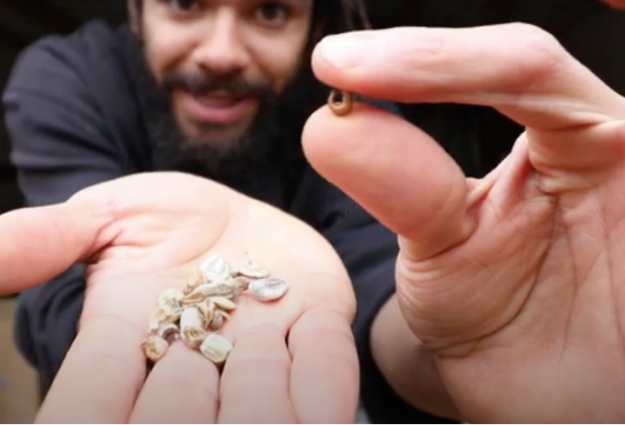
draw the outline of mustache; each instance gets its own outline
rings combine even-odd
[[[238,74],[230,74],[216,75],[203,72],[185,72],[178,70],[170,70],[164,74],[161,85],[165,91],[170,92],[176,89],[184,90],[194,95],[203,95],[215,91],[223,91],[228,93],[233,97],[237,98],[250,97],[266,98],[272,95],[272,88],[270,83],[265,80],[258,80],[254,81],[248,80]]]

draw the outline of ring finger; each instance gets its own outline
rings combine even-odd
[[[297,418],[291,400],[289,385],[291,369],[291,357],[287,348],[285,331],[271,325],[265,325],[241,332],[236,337],[234,348],[228,358],[221,381],[221,404],[219,418],[219,423],[297,423]]]
[[[149,375],[137,400],[130,422],[137,423],[216,423],[218,404],[218,396],[219,374],[217,368],[197,351],[189,348],[181,340],[177,340],[169,348],[165,356],[158,361]]]

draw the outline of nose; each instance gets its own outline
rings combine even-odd
[[[207,25],[206,35],[204,39],[194,51],[192,59],[196,66],[209,72],[215,74],[222,74],[239,73],[243,71],[249,62],[249,58],[243,37],[243,32],[239,26],[235,14],[227,10],[215,12],[214,16]]]

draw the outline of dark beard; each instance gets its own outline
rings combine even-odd
[[[252,177],[279,176],[282,181],[291,181],[298,178],[306,162],[301,147],[301,133],[305,122],[312,112],[325,102],[326,92],[314,76],[309,66],[301,66],[291,79],[287,87],[279,94],[275,93],[264,83],[247,83],[233,76],[229,78],[211,78],[207,76],[188,76],[172,71],[159,86],[147,66],[141,39],[133,36],[134,52],[132,57],[145,100],[147,129],[154,154],[156,168],[162,170],[175,170],[204,176],[228,185],[237,187]],[[226,89],[238,94],[251,93],[261,100],[257,115],[243,135],[231,140],[221,140],[217,143],[205,143],[192,139],[181,130],[172,112],[170,104],[170,90],[179,86],[186,90],[200,92],[215,88]],[[203,133],[210,133],[211,128],[205,127]]]

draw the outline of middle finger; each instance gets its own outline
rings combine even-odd
[[[129,416],[136,396],[142,384],[145,372],[144,358],[139,344],[142,338],[142,330],[125,319],[116,315],[103,315],[88,321],[80,331],[70,349],[36,419],[36,423],[125,423]]]

